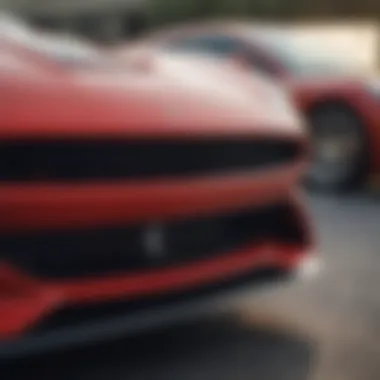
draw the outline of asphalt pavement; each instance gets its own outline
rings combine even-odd
[[[297,283],[252,296],[252,302],[233,316],[199,320],[89,348],[62,353],[58,353],[1,364],[0,379],[55,380],[247,380],[380,380],[380,197],[359,194],[339,198],[313,197],[308,200],[320,239],[321,256],[324,261],[324,268],[319,277],[311,282]]]

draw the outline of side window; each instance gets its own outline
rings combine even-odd
[[[169,42],[165,44],[165,49],[174,51],[195,52],[201,52],[218,55],[219,56],[227,56],[232,54],[237,51],[239,46],[239,42],[230,37],[218,35],[202,35],[204,36],[189,37],[185,37],[177,39],[174,39]]]

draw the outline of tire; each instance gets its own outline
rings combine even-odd
[[[363,125],[352,111],[347,107],[339,105],[325,105],[312,111],[309,116],[309,121],[310,135],[312,143],[312,160],[306,178],[306,183],[310,189],[325,192],[334,193],[351,190],[356,188],[364,182],[364,178],[366,174],[368,147],[365,130]]]

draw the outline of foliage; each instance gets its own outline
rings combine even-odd
[[[219,17],[234,17],[239,16],[259,18],[284,19],[307,18],[333,18],[345,16],[361,16],[373,18],[380,15],[380,2],[373,0],[363,0],[359,2],[356,0],[321,0],[317,1],[313,0],[149,0],[150,18],[150,22],[154,25],[158,25],[189,20]]]

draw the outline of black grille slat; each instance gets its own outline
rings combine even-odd
[[[142,236],[148,225],[147,224],[89,230],[35,233],[28,235],[0,236],[0,256],[16,266],[33,274],[44,277],[77,277],[131,271],[145,270],[154,267],[166,267],[223,254],[231,250],[264,240],[287,242],[297,241],[299,234],[291,218],[290,208],[281,204],[261,209],[248,210],[227,214],[200,217],[184,220],[177,220],[162,222],[165,239],[162,255],[153,257],[147,253],[147,247],[143,244]]]
[[[239,140],[222,140],[198,140],[180,141],[156,140],[152,141],[144,140],[134,141],[112,140],[90,140],[86,141],[72,140],[0,142],[0,181],[72,181],[114,179],[146,179],[164,177],[173,177],[206,175],[228,171],[234,171],[253,170],[290,162],[295,159],[300,150],[297,143],[290,141],[272,140],[268,139],[256,140],[245,139]]]

